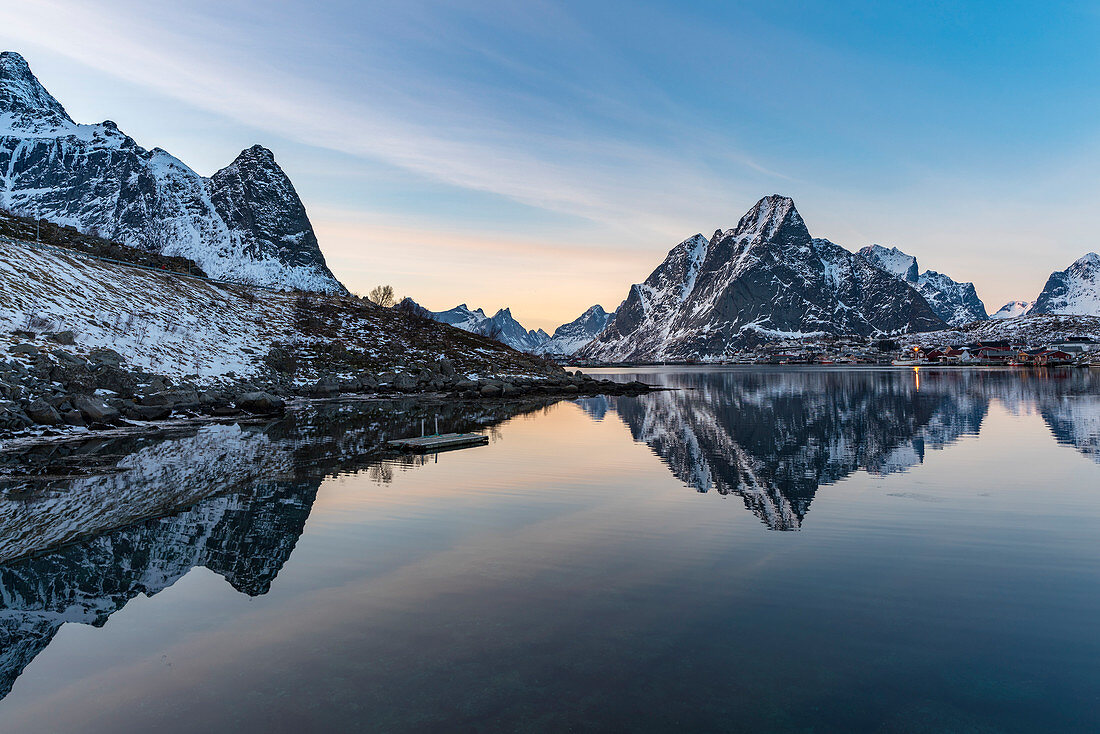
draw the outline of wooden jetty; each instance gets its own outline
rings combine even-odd
[[[410,438],[392,440],[388,442],[389,445],[402,450],[420,453],[425,453],[457,449],[489,444],[489,439],[486,435],[474,433],[446,433]]]

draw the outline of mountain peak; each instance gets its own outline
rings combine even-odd
[[[1014,318],[1024,316],[1034,305],[1035,301],[1016,300],[1008,302],[996,312],[989,317],[995,320]]]
[[[896,247],[887,248],[878,244],[873,244],[859,249],[858,254],[869,261],[875,266],[911,283],[917,283],[920,273],[916,258],[902,251]]]
[[[237,156],[234,162],[240,162],[244,161],[253,162],[259,162],[269,164],[275,164],[274,153],[269,149],[259,144],[255,144],[245,149]]]
[[[34,130],[44,127],[56,127],[73,123],[61,104],[43,87],[34,75],[25,59],[17,52],[5,51],[0,54],[0,118],[9,117],[8,124],[12,129],[23,130]]]
[[[733,233],[738,240],[749,238],[752,242],[807,242],[811,239],[807,228],[796,208],[792,198],[777,194],[773,194],[762,198],[740,219]]]
[[[1090,252],[1078,259],[1065,270],[1052,273],[1028,314],[1100,315],[1100,255]]]

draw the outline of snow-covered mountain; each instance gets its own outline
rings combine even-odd
[[[511,314],[510,309],[506,308],[499,310],[479,327],[478,331],[483,335],[491,337],[520,351],[533,352],[552,337],[543,330],[526,330]]]
[[[995,320],[999,320],[1015,318],[1025,315],[1034,305],[1035,301],[1026,301],[1018,300],[1007,303],[988,318]]]
[[[581,355],[612,361],[651,361],[719,358],[737,349],[771,338],[835,334],[871,335],[939,329],[945,326],[922,295],[906,282],[878,268],[860,256],[824,239],[813,239],[790,198],[774,195],[761,199],[731,230],[716,232],[710,240],[699,233],[676,246],[644,283],[633,285],[610,326],[580,351]]]
[[[589,308],[579,317],[573,321],[558,327],[551,338],[536,349],[537,353],[563,355],[573,355],[600,333],[614,317],[614,313],[608,313],[598,304]]]
[[[451,309],[437,312],[429,312],[435,320],[445,323],[470,332],[476,332],[479,326],[489,318],[481,308],[470,310],[466,304],[461,304]]]
[[[920,271],[915,257],[907,254],[895,247],[888,248],[875,244],[860,249],[859,254],[878,267],[907,282],[922,294],[937,315],[952,327],[989,319],[985,305],[977,295],[973,283],[968,282],[960,283],[945,275],[931,270]]]
[[[1048,279],[1044,288],[1028,312],[1029,315],[1038,314],[1059,314],[1100,316],[1100,256],[1095,253],[1088,253],[1076,261],[1065,270],[1052,273]]]
[[[512,316],[509,308],[500,309],[490,318],[481,308],[471,309],[464,303],[448,310],[433,312],[421,306],[410,298],[405,298],[399,306],[403,310],[425,314],[437,321],[474,333],[490,337],[517,350],[532,353],[538,352],[541,346],[550,341],[551,337],[543,330],[527,330]]]
[[[22,214],[38,216],[138,248],[193,259],[209,276],[286,289],[332,292],[345,290],[329,270],[301,200],[269,150],[257,145],[242,152],[231,164],[206,179],[162,149],[144,150],[111,121],[91,125],[75,123],[56,99],[41,85],[19,53],[4,52],[0,54],[0,207]]]

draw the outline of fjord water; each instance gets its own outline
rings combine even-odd
[[[103,518],[96,532],[0,565],[0,730],[13,732],[236,731],[1097,731],[1100,718],[1100,374],[1097,370],[681,369],[615,373],[682,389],[643,396],[502,407],[427,408],[385,403],[338,403],[270,425],[206,428],[194,434],[109,449],[125,471],[110,476],[111,492],[144,499],[192,485],[197,503],[173,514],[115,528]],[[439,411],[445,428],[489,427],[491,445],[417,460],[364,460],[365,446],[411,432]],[[103,490],[96,475],[6,495],[29,517],[88,518],[73,506]],[[13,508],[0,508],[0,529],[29,549],[44,530],[14,534]]]

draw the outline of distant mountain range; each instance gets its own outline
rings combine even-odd
[[[861,249],[858,254],[885,271],[889,272],[908,283],[924,296],[935,313],[950,326],[959,326],[989,318],[985,306],[978,296],[972,282],[959,283],[947,276],[932,270],[919,271],[916,258],[901,251],[895,247],[888,249],[876,244]]]
[[[842,335],[876,336],[929,331],[1026,315],[1064,314],[1100,316],[1100,256],[1090,252],[1063,271],[1053,272],[1036,300],[1007,303],[990,318],[973,285],[931,270],[920,270],[915,257],[877,244],[852,252],[828,240],[812,237],[790,198],[774,195],[761,199],[731,230],[718,230],[709,238],[699,233],[677,245],[644,282],[633,285],[617,310],[610,313],[597,304],[551,334],[523,327],[505,307],[492,316],[463,305],[436,313],[411,304],[436,320],[488,336],[525,352],[625,361],[714,359],[771,339]],[[328,268],[302,201],[270,151],[258,145],[242,151],[230,165],[205,178],[162,149],[144,150],[112,122],[77,124],[37,79],[19,53],[0,54],[0,209],[36,216],[145,251],[190,259],[211,277],[283,289],[343,293],[345,289]]]
[[[258,145],[244,150],[233,162],[206,179],[164,150],[142,148],[110,121],[92,125],[74,123],[62,105],[38,82],[25,60],[15,52],[0,52],[0,198],[0,207],[27,216],[37,216],[133,247],[192,260],[212,277],[286,289],[342,293],[344,289],[328,268],[303,205],[289,179],[275,161],[272,152]]]
[[[417,313],[470,332],[493,338],[517,350],[538,354],[559,355],[570,355],[592,340],[607,324],[614,314],[609,314],[599,305],[594,305],[573,321],[558,327],[552,336],[541,329],[529,331],[515,319],[508,308],[500,309],[490,318],[481,308],[471,309],[465,304],[443,311],[433,312],[417,303],[412,298],[406,298],[399,304],[399,308]]]
[[[825,239],[813,238],[790,198],[774,194],[760,200],[730,231],[717,230],[710,239],[699,233],[675,246],[644,282],[634,285],[613,315],[596,305],[576,320],[558,327],[553,336],[523,328],[506,308],[491,317],[464,304],[448,311],[423,313],[460,328],[488,335],[522,351],[626,362],[712,360],[770,340],[838,335],[883,336],[946,330],[1024,315],[1057,313],[1100,315],[1100,256],[1086,255],[1065,271],[1052,274],[1041,296],[1033,302],[1011,302],[990,317],[972,282],[960,282],[941,272],[920,269],[916,258],[896,248],[874,244],[852,252]]]

